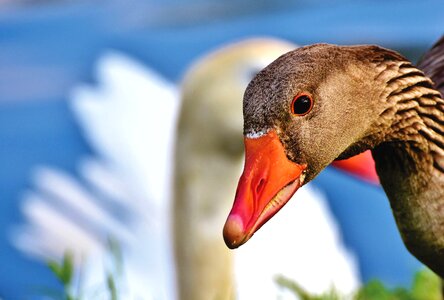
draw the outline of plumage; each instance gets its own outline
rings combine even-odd
[[[248,152],[248,134],[259,132],[265,133],[255,139],[264,141],[266,136],[275,138],[283,147],[281,158],[289,167],[295,165],[300,166],[300,171],[294,172],[291,183],[294,179],[301,185],[310,181],[324,168],[334,160],[347,158],[371,148],[381,183],[389,199],[402,238],[409,251],[438,274],[444,276],[444,115],[444,102],[439,91],[443,86],[444,42],[442,38],[424,57],[417,68],[404,57],[394,51],[371,45],[351,46],[319,44],[299,48],[280,57],[259,73],[249,84],[244,96],[244,132]],[[246,241],[257,228],[248,224],[236,207],[247,201],[272,201],[257,189],[256,177],[266,181],[264,191],[271,188],[273,167],[269,170],[249,172],[245,167],[243,177],[253,176],[251,183],[239,182],[238,191],[258,191],[252,196],[237,195],[233,209],[224,228],[224,235],[228,246],[237,247]],[[291,113],[290,106],[292,99],[301,92],[311,96],[314,102],[313,109],[303,117]],[[288,185],[282,185],[281,191]],[[259,162],[251,162],[258,166]],[[280,206],[272,214],[276,213]]]

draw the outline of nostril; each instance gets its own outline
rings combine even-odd
[[[265,181],[262,177],[258,183],[256,189],[256,193],[259,194],[263,189],[265,182]]]

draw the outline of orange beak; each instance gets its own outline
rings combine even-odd
[[[245,164],[243,173],[239,181],[233,206],[225,224],[223,231],[224,239],[227,246],[232,249],[238,247],[246,242],[253,234],[285,205],[296,191],[303,183],[304,176],[301,176],[306,166],[299,165],[289,160],[286,156],[284,148],[279,139],[275,131],[273,130],[258,138],[245,138]]]

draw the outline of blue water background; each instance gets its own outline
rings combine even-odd
[[[177,82],[187,67],[200,55],[224,43],[252,36],[273,36],[287,39],[301,45],[319,42],[346,44],[373,43],[398,50],[414,61],[444,33],[444,1],[237,1],[131,1],[98,1],[42,1],[31,4],[12,3],[0,6],[0,297],[7,299],[29,299],[35,288],[46,286],[59,287],[45,267],[22,255],[10,245],[8,238],[9,230],[24,220],[18,208],[21,193],[32,186],[29,177],[32,166],[47,164],[56,166],[75,174],[75,165],[79,158],[93,152],[82,136],[66,103],[70,89],[78,83],[93,81],[93,62],[107,49],[121,50],[152,67],[169,79]],[[420,264],[406,252],[396,229],[387,200],[380,189],[367,185],[328,169],[313,182],[328,195],[330,206],[340,225],[346,246],[358,255],[361,275],[364,282],[376,276],[391,285],[410,285],[412,273]]]

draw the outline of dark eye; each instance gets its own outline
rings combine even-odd
[[[309,95],[305,94],[300,94],[296,96],[295,96],[292,102],[291,107],[291,111],[294,115],[301,116],[302,116],[310,112],[313,106],[313,101],[311,97]]]

